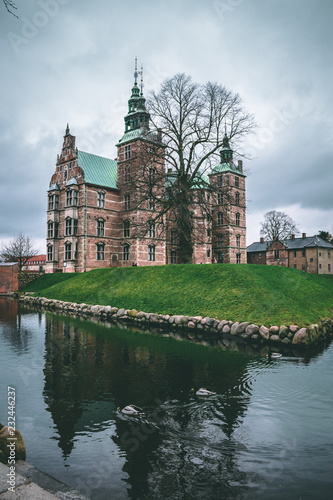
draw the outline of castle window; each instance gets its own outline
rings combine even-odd
[[[176,264],[177,262],[177,255],[175,250],[172,250],[171,253],[171,264]]]
[[[223,225],[223,213],[221,212],[219,212],[218,215],[217,225],[219,226]]]
[[[328,252],[328,258],[331,258],[331,253],[329,249]]]
[[[104,236],[104,220],[98,220],[97,223],[97,236]]]
[[[148,202],[148,209],[153,210],[155,209],[155,202],[153,197],[149,197]]]
[[[331,264],[328,264],[328,272],[331,272]]]
[[[217,262],[220,263],[224,263],[224,252],[218,252],[217,257]]]
[[[240,213],[237,212],[236,215],[236,226],[239,226],[240,224]]]
[[[211,252],[209,248],[207,251],[207,257],[210,258]]]
[[[66,205],[67,207],[72,206],[77,206],[78,197],[78,193],[77,190],[72,189],[68,189],[66,192]]]
[[[128,193],[124,195],[124,208],[125,210],[129,210],[130,208],[130,194]]]
[[[59,195],[58,195],[52,194],[54,195],[49,195],[48,204],[48,210],[58,210],[59,208]]]
[[[155,181],[156,169],[154,167],[150,167],[149,170],[149,184],[152,185],[156,182]]]
[[[68,236],[72,234],[72,220],[71,218],[67,218],[65,222],[65,235]]]
[[[171,229],[170,234],[170,243],[172,244],[176,244],[177,242],[177,233],[175,229]]]
[[[239,264],[241,263],[241,253],[237,253],[236,256],[236,263]]]
[[[130,171],[130,166],[128,165],[127,164],[124,168],[124,180],[125,182],[129,182],[131,178]]]
[[[155,223],[153,222],[149,222],[148,236],[151,238],[155,238]]]
[[[305,249],[302,249],[302,257],[305,257]]]
[[[47,250],[47,259],[48,261],[52,261],[53,259],[53,247],[52,245],[48,245]]]
[[[293,252],[293,256],[296,257],[297,253],[295,249]]]
[[[96,246],[96,259],[99,260],[104,260],[104,244],[102,243],[97,243]]]
[[[259,260],[261,260],[262,256],[261,252],[260,254],[259,252]]]
[[[70,243],[66,243],[65,246],[65,260],[71,260],[72,246],[72,244]]]
[[[223,194],[224,193],[220,192],[218,194],[218,201],[217,199],[218,205],[223,205]]]
[[[48,225],[48,238],[53,238],[54,234],[54,227],[53,222],[49,222]]]
[[[101,191],[97,193],[97,207],[100,208],[104,208],[105,204],[105,192]]]
[[[223,185],[223,175],[219,175],[217,178],[217,183],[218,187],[222,187]]]
[[[155,245],[149,245],[148,248],[148,261],[155,261]]]
[[[240,248],[240,241],[241,237],[240,235],[236,235],[236,247],[239,248]]]
[[[78,222],[78,220],[76,219],[72,219],[68,217],[65,222],[65,234],[66,236],[75,235],[77,234]]]
[[[132,146],[128,145],[126,146],[125,147],[125,159],[129,159],[131,156],[131,147]],[[131,127],[132,129],[132,126]]]
[[[279,250],[274,250],[274,257],[275,259],[279,259]]]
[[[123,250],[123,260],[125,261],[129,261],[130,259],[130,247],[127,243],[127,245],[124,245]]]
[[[235,176],[235,187],[238,188],[239,188],[239,177]]]
[[[237,192],[235,196],[235,203],[238,207],[240,203],[240,194]]]
[[[218,234],[217,237],[217,245],[218,247],[222,247],[223,245],[223,239],[224,239],[222,234]]]
[[[125,220],[123,223],[123,236],[126,237],[130,237],[130,222],[129,220]]]

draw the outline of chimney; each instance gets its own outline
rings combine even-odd
[[[260,243],[263,243],[264,241],[264,237],[260,237]]]
[[[292,234],[291,237],[292,240],[296,239],[295,238],[295,234]]]
[[[243,162],[242,160],[238,160],[238,170],[241,172],[243,172]]]
[[[306,233],[302,233],[302,237],[303,239],[306,238]]]

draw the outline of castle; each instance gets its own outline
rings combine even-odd
[[[135,80],[128,103],[128,112],[124,119],[125,131],[117,145],[117,159],[113,160],[82,151],[77,148],[75,138],[67,125],[61,152],[57,158],[55,171],[51,179],[48,191],[47,220],[47,257],[45,271],[49,273],[58,272],[85,272],[96,268],[174,264],[181,263],[176,220],[177,214],[164,214],[162,220],[157,223],[156,215],[158,194],[165,190],[171,190],[177,174],[165,164],[163,153],[164,148],[161,131],[150,131],[150,116],[146,108],[144,95],[137,82],[137,72]],[[209,219],[197,204],[192,211],[193,224],[192,240],[193,250],[192,263],[246,263],[246,214],[245,177],[241,160],[235,165],[226,132],[220,154],[220,163],[213,168],[203,182],[194,187],[193,198],[199,193],[206,199],[211,214]],[[140,197],[144,183],[150,186],[152,196]],[[143,156],[150,154],[149,166],[143,168],[144,163]]]

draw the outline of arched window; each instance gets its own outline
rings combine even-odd
[[[130,245],[126,244],[125,246],[124,244],[123,251],[123,260],[125,261],[129,261],[130,259]]]
[[[240,224],[240,213],[237,212],[236,215],[236,226],[239,226]]]
[[[219,226],[223,225],[223,213],[221,212],[219,212],[218,215],[217,225]]]
[[[240,248],[240,241],[241,237],[240,235],[236,235],[236,247],[239,248]]]
[[[125,210],[129,210],[130,208],[130,194],[128,193],[127,192],[124,196],[124,208]]]
[[[129,220],[125,220],[123,223],[123,235],[126,239],[126,237],[130,237],[130,222]]]
[[[149,245],[148,248],[148,261],[155,261],[155,245]]]

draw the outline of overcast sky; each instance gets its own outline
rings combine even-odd
[[[282,210],[294,219],[300,231],[312,236],[320,230],[333,231],[333,115],[332,111],[333,95],[333,0],[327,0],[81,0],[15,0],[17,19],[6,12],[1,0],[0,7],[1,80],[0,125],[0,241],[14,237],[20,232],[30,236],[45,254],[47,189],[61,148],[67,121],[79,149],[112,158],[116,156],[115,144],[123,134],[127,102],[133,82],[134,58],[144,65],[145,92],[158,88],[165,78],[184,71],[198,83],[217,82],[240,94],[246,109],[254,115],[258,124],[257,135],[247,143],[247,153],[253,159],[244,161],[247,176],[247,245],[259,240],[260,224],[266,211]]]

